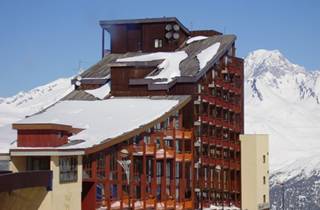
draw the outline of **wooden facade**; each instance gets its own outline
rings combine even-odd
[[[239,137],[244,131],[243,59],[235,57],[235,44],[231,43],[230,48],[216,63],[211,65],[200,78],[183,82],[177,82],[167,88],[151,88],[146,84],[134,84],[130,81],[143,78],[155,68],[151,66],[111,66],[111,96],[155,96],[190,95],[192,100],[178,110],[152,127],[144,130],[134,136],[111,145],[87,149],[83,161],[83,173],[82,210],[107,209],[199,209],[208,208],[212,205],[219,206],[235,206],[240,208],[241,194],[240,142]],[[187,32],[187,30],[180,30],[180,39],[174,41],[166,40],[161,48],[154,48],[154,39],[165,39],[165,28],[169,21],[151,23],[120,23],[103,25],[103,29],[111,33],[111,53],[170,51],[174,51],[184,42],[190,34],[213,36],[222,34],[213,30]],[[43,133],[42,137],[55,145],[42,145],[30,131],[24,136],[25,131],[19,131],[19,137],[24,143],[17,146],[56,146],[56,139],[52,140]],[[118,161],[130,160],[128,175]],[[101,85],[93,84],[86,84],[77,89],[91,89]],[[53,134],[59,130],[53,129]],[[59,132],[63,136],[68,134]]]
[[[147,71],[130,67],[111,69],[112,95],[117,96],[186,95],[192,95],[192,100],[180,111],[181,117],[180,126],[176,129],[172,127],[156,129],[148,133],[141,134],[139,143],[135,143],[134,139],[129,139],[124,143],[87,156],[85,170],[88,177],[85,182],[92,181],[92,190],[98,190],[97,186],[103,186],[104,194],[100,200],[90,200],[89,204],[95,201],[95,207],[104,206],[108,209],[125,209],[129,208],[140,209],[184,209],[207,208],[211,205],[222,206],[240,206],[241,194],[240,142],[238,136],[244,132],[243,115],[243,60],[226,54],[217,65],[213,66],[197,83],[178,83],[168,90],[149,90],[147,85],[130,85],[128,80],[144,77]],[[124,172],[120,165],[112,162],[112,153],[117,160],[122,158],[119,154],[124,147],[128,150],[132,164],[130,170],[132,176],[130,180],[130,190],[125,182]],[[187,141],[191,147],[188,151],[184,149],[179,153],[178,141]],[[189,134],[185,137],[185,132],[181,136],[181,130],[187,130]],[[136,160],[142,163],[140,167],[135,166]],[[171,144],[166,140],[170,132]],[[153,166],[148,170],[149,160]],[[159,138],[159,148],[155,139]],[[163,148],[163,156],[158,155]],[[110,169],[110,165],[113,165],[114,169]],[[111,191],[116,188],[116,193]],[[146,136],[151,140],[145,140]],[[104,176],[100,177],[101,172]],[[88,204],[87,200],[84,205]]]
[[[173,51],[179,47],[188,36],[189,32],[185,30],[181,27],[180,23],[171,18],[167,19],[165,17],[163,21],[128,21],[124,23],[101,23],[103,30],[103,35],[105,29],[109,32],[111,39],[111,53],[118,53],[135,52],[139,51],[144,52],[169,51]],[[179,28],[177,31],[179,35],[179,39],[166,39],[165,37],[166,31],[167,33],[166,27],[168,24],[173,26],[178,24]],[[156,48],[154,46],[154,40],[161,40],[163,46]],[[105,49],[102,50],[105,52]]]
[[[90,189],[86,190],[88,194],[83,196],[83,205],[84,209],[94,202],[96,208],[103,206],[109,209],[148,209],[194,209],[194,195],[193,186],[194,180],[192,167],[194,164],[193,158],[194,140],[192,129],[182,129],[182,114],[176,114],[146,131],[121,143],[92,154],[89,154],[85,157],[83,165],[84,169],[84,182],[89,183],[91,182]],[[118,161],[124,159],[131,160],[129,180]],[[91,194],[100,194],[101,196],[88,199]],[[128,156],[124,157],[122,153],[124,149],[128,152]]]

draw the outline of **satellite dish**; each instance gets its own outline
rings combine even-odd
[[[179,31],[180,30],[180,26],[177,24],[176,23],[173,27],[174,32],[175,31]]]
[[[165,36],[167,39],[171,39],[173,37],[173,33],[171,32],[167,32],[165,35]]]
[[[179,33],[175,32],[173,35],[173,38],[176,40],[178,40],[180,36]]]
[[[81,84],[81,82],[80,81],[76,81],[75,85],[78,86],[82,85]]]
[[[167,31],[171,31],[172,29],[172,25],[171,24],[167,24],[165,27],[166,32]]]
[[[76,80],[80,81],[82,78],[80,75],[76,77]]]

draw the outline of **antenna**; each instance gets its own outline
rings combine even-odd
[[[193,22],[191,20],[190,25],[190,27],[189,27],[192,32],[193,28]]]

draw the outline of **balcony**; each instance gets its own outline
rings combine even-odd
[[[211,104],[215,104],[213,105],[224,107],[222,108],[227,109],[235,113],[240,113],[241,110],[240,105],[234,104],[230,102],[228,102],[224,100],[220,97],[209,95],[201,95],[202,101]]]
[[[176,153],[176,161],[180,162],[183,161],[191,161],[192,159],[192,154],[190,153]]]
[[[216,78],[214,82],[214,84],[218,87],[222,87],[224,89],[234,93],[239,94],[241,93],[241,89],[237,87],[232,83],[227,81],[225,81],[222,79]]]
[[[242,74],[243,70],[243,59],[231,56],[229,57],[231,61],[230,63],[229,61],[227,65],[226,65],[223,63],[221,63],[220,68],[224,70],[227,70],[228,73],[238,75],[236,76],[240,76]]]
[[[155,199],[139,200],[130,199],[130,207],[133,209],[146,209],[144,208],[151,209],[159,209],[157,210],[166,209],[192,209],[192,201],[178,202],[177,201],[168,199],[161,202],[157,202]],[[112,201],[110,205],[110,209],[115,209],[113,210],[120,209],[122,205],[123,208],[128,208],[129,204],[128,199],[122,200],[124,201],[118,200]]]
[[[174,158],[174,156],[175,150],[172,148],[168,148],[164,149],[158,149],[156,152],[156,157],[157,159],[170,158]]]
[[[169,137],[173,138],[174,137],[178,139],[192,139],[192,131],[183,130],[179,129],[174,129],[176,130],[165,130],[164,133],[164,138]]]
[[[10,173],[6,173],[0,174],[0,192],[7,192],[20,189],[26,188],[39,187],[44,187],[48,189],[46,190],[51,190],[52,186],[52,171],[26,171],[28,172]]]
[[[240,132],[241,130],[240,125],[234,122],[227,121],[220,118],[217,118],[211,117],[207,115],[202,115],[201,114],[200,119],[203,123],[206,123],[212,125],[229,128],[233,130],[233,131]]]

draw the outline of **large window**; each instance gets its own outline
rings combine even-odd
[[[60,157],[59,161],[60,175],[60,183],[71,182],[76,182],[78,177],[77,174],[77,156],[69,156],[65,157]]]

